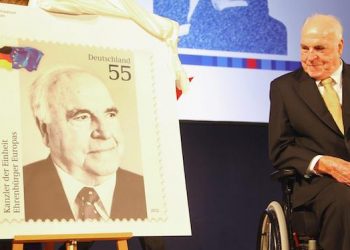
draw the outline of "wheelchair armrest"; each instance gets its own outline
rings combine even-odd
[[[294,168],[285,168],[274,171],[272,174],[270,174],[271,179],[274,180],[282,181],[288,179],[292,179],[296,177],[297,173],[296,169]]]

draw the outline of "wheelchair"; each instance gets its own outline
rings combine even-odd
[[[297,209],[292,209],[291,195],[293,191],[293,187],[296,181],[297,173],[295,169],[290,168],[275,171],[271,175],[271,179],[280,181],[282,189],[282,202],[272,201],[263,212],[260,218],[257,239],[257,250],[322,250],[317,243],[317,239],[319,234],[319,226],[315,215],[311,210],[306,207],[301,207]]]

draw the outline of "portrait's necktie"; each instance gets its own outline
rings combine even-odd
[[[333,87],[334,82],[332,78],[329,77],[321,81],[321,83],[324,87],[323,99],[330,113],[332,114],[333,118],[341,132],[344,134],[344,128],[342,116],[342,111],[339,98],[336,92]]]
[[[85,187],[81,189],[76,198],[76,201],[78,205],[79,211],[79,219],[83,220],[90,219],[94,219],[98,220],[101,219],[101,215],[99,213],[96,208],[97,202],[101,202],[99,197],[95,189],[89,187]]]

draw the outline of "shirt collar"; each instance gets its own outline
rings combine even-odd
[[[340,89],[342,86],[342,75],[341,77],[343,68],[343,63],[342,60],[340,65],[330,76],[333,80],[334,81],[334,85],[337,85],[337,83]],[[318,87],[322,86],[321,85],[320,83],[321,81],[322,80],[317,80],[316,82]]]

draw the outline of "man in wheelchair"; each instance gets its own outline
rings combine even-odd
[[[275,168],[280,169],[291,167],[296,170],[296,180],[291,198],[292,208],[297,211],[300,206],[307,207],[313,211],[320,227],[317,239],[320,248],[324,250],[350,250],[350,108],[350,65],[346,64],[341,58],[343,50],[343,29],[341,23],[334,16],[319,14],[308,17],[301,30],[301,40],[300,44],[301,56],[301,68],[272,80],[270,92],[269,148],[270,158]]]

